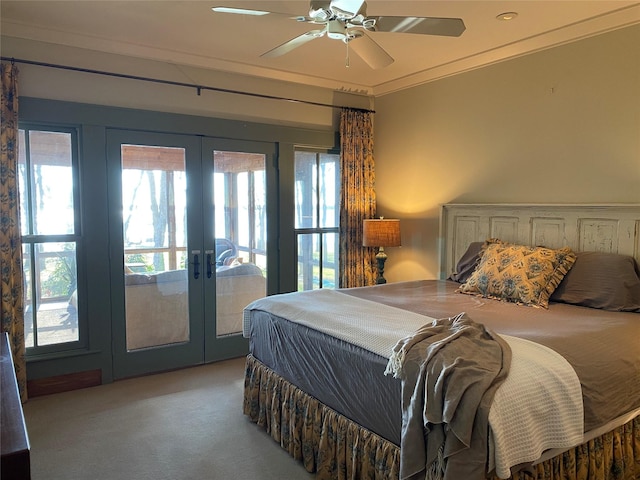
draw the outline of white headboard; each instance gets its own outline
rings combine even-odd
[[[640,265],[640,204],[567,205],[555,204],[446,204],[442,206],[440,220],[440,234],[443,242],[440,261],[440,278],[446,278],[453,272],[458,261],[471,242],[495,238],[514,243],[529,245],[541,245],[551,248],[570,247],[575,251],[598,251],[632,255]]]

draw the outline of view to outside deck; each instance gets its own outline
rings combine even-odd
[[[176,148],[139,145],[122,145],[121,150],[122,172],[122,194],[123,238],[125,254],[124,263],[126,273],[153,273],[186,268],[186,260],[187,238],[186,234],[187,182],[185,168],[185,152],[183,148]]]
[[[25,320],[26,347],[38,347],[79,341],[77,285],[78,277],[77,243],[80,237],[77,184],[77,137],[74,129],[44,130],[24,128],[19,131],[19,161],[20,223],[23,245]],[[122,145],[122,205],[125,272],[151,274],[187,268],[187,181],[183,148]],[[298,289],[335,288],[338,282],[339,220],[339,155],[300,150],[295,153],[295,232],[297,240]],[[238,261],[258,265],[266,278],[267,256],[266,180],[264,155],[214,151],[213,193],[215,237],[233,243]]]

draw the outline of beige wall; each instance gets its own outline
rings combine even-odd
[[[438,225],[439,205],[450,202],[554,202],[559,203],[640,202],[640,26],[634,26],[380,97],[375,102],[375,150],[379,214],[402,219],[403,248],[389,248],[385,275],[390,282],[438,276]],[[54,99],[299,126],[332,131],[337,125],[337,110],[215,92],[204,92],[199,97],[194,90],[19,64],[21,72],[21,95]],[[39,42],[3,37],[1,55],[164,79],[363,108],[371,107],[371,98],[319,88],[130,58]]]
[[[20,95],[57,100],[222,118],[272,124],[278,124],[333,131],[339,120],[339,110],[334,108],[205,90],[198,96],[196,89],[158,84],[18,63],[20,74]],[[0,44],[2,56],[75,67],[212,87],[269,96],[289,98],[322,104],[367,108],[371,108],[373,102],[370,97],[326,88],[308,86],[281,81],[191,67],[100,52],[79,48],[3,36]]]
[[[577,203],[640,203],[640,26],[636,25],[381,97],[376,99],[375,136],[376,182],[379,214],[401,219],[403,248],[389,248],[385,275],[389,281],[438,277],[438,227],[439,205],[451,202]]]

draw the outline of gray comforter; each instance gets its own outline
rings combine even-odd
[[[402,401],[401,480],[436,479],[452,480],[484,478],[486,464],[489,409],[495,392],[508,373],[511,357],[510,348],[504,340],[488,331],[480,324],[474,322],[463,313],[454,317],[435,320],[397,344],[389,363],[389,371],[402,380]]]
[[[628,312],[613,312],[552,302],[548,309],[529,307],[456,293],[459,284],[449,281],[436,281],[422,280],[342,290],[346,293],[436,318],[446,317],[464,311],[475,321],[498,333],[526,339],[548,347],[560,354],[572,365],[582,385],[584,405],[584,420],[585,432],[597,428],[621,415],[640,408],[640,314]]]

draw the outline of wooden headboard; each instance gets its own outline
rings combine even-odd
[[[443,244],[441,249],[440,268],[440,278],[444,279],[453,272],[458,261],[471,242],[495,238],[514,243],[557,248],[568,246],[575,251],[596,251],[632,255],[640,265],[640,204],[567,205],[557,204],[446,204],[442,206],[440,218],[440,234]]]

